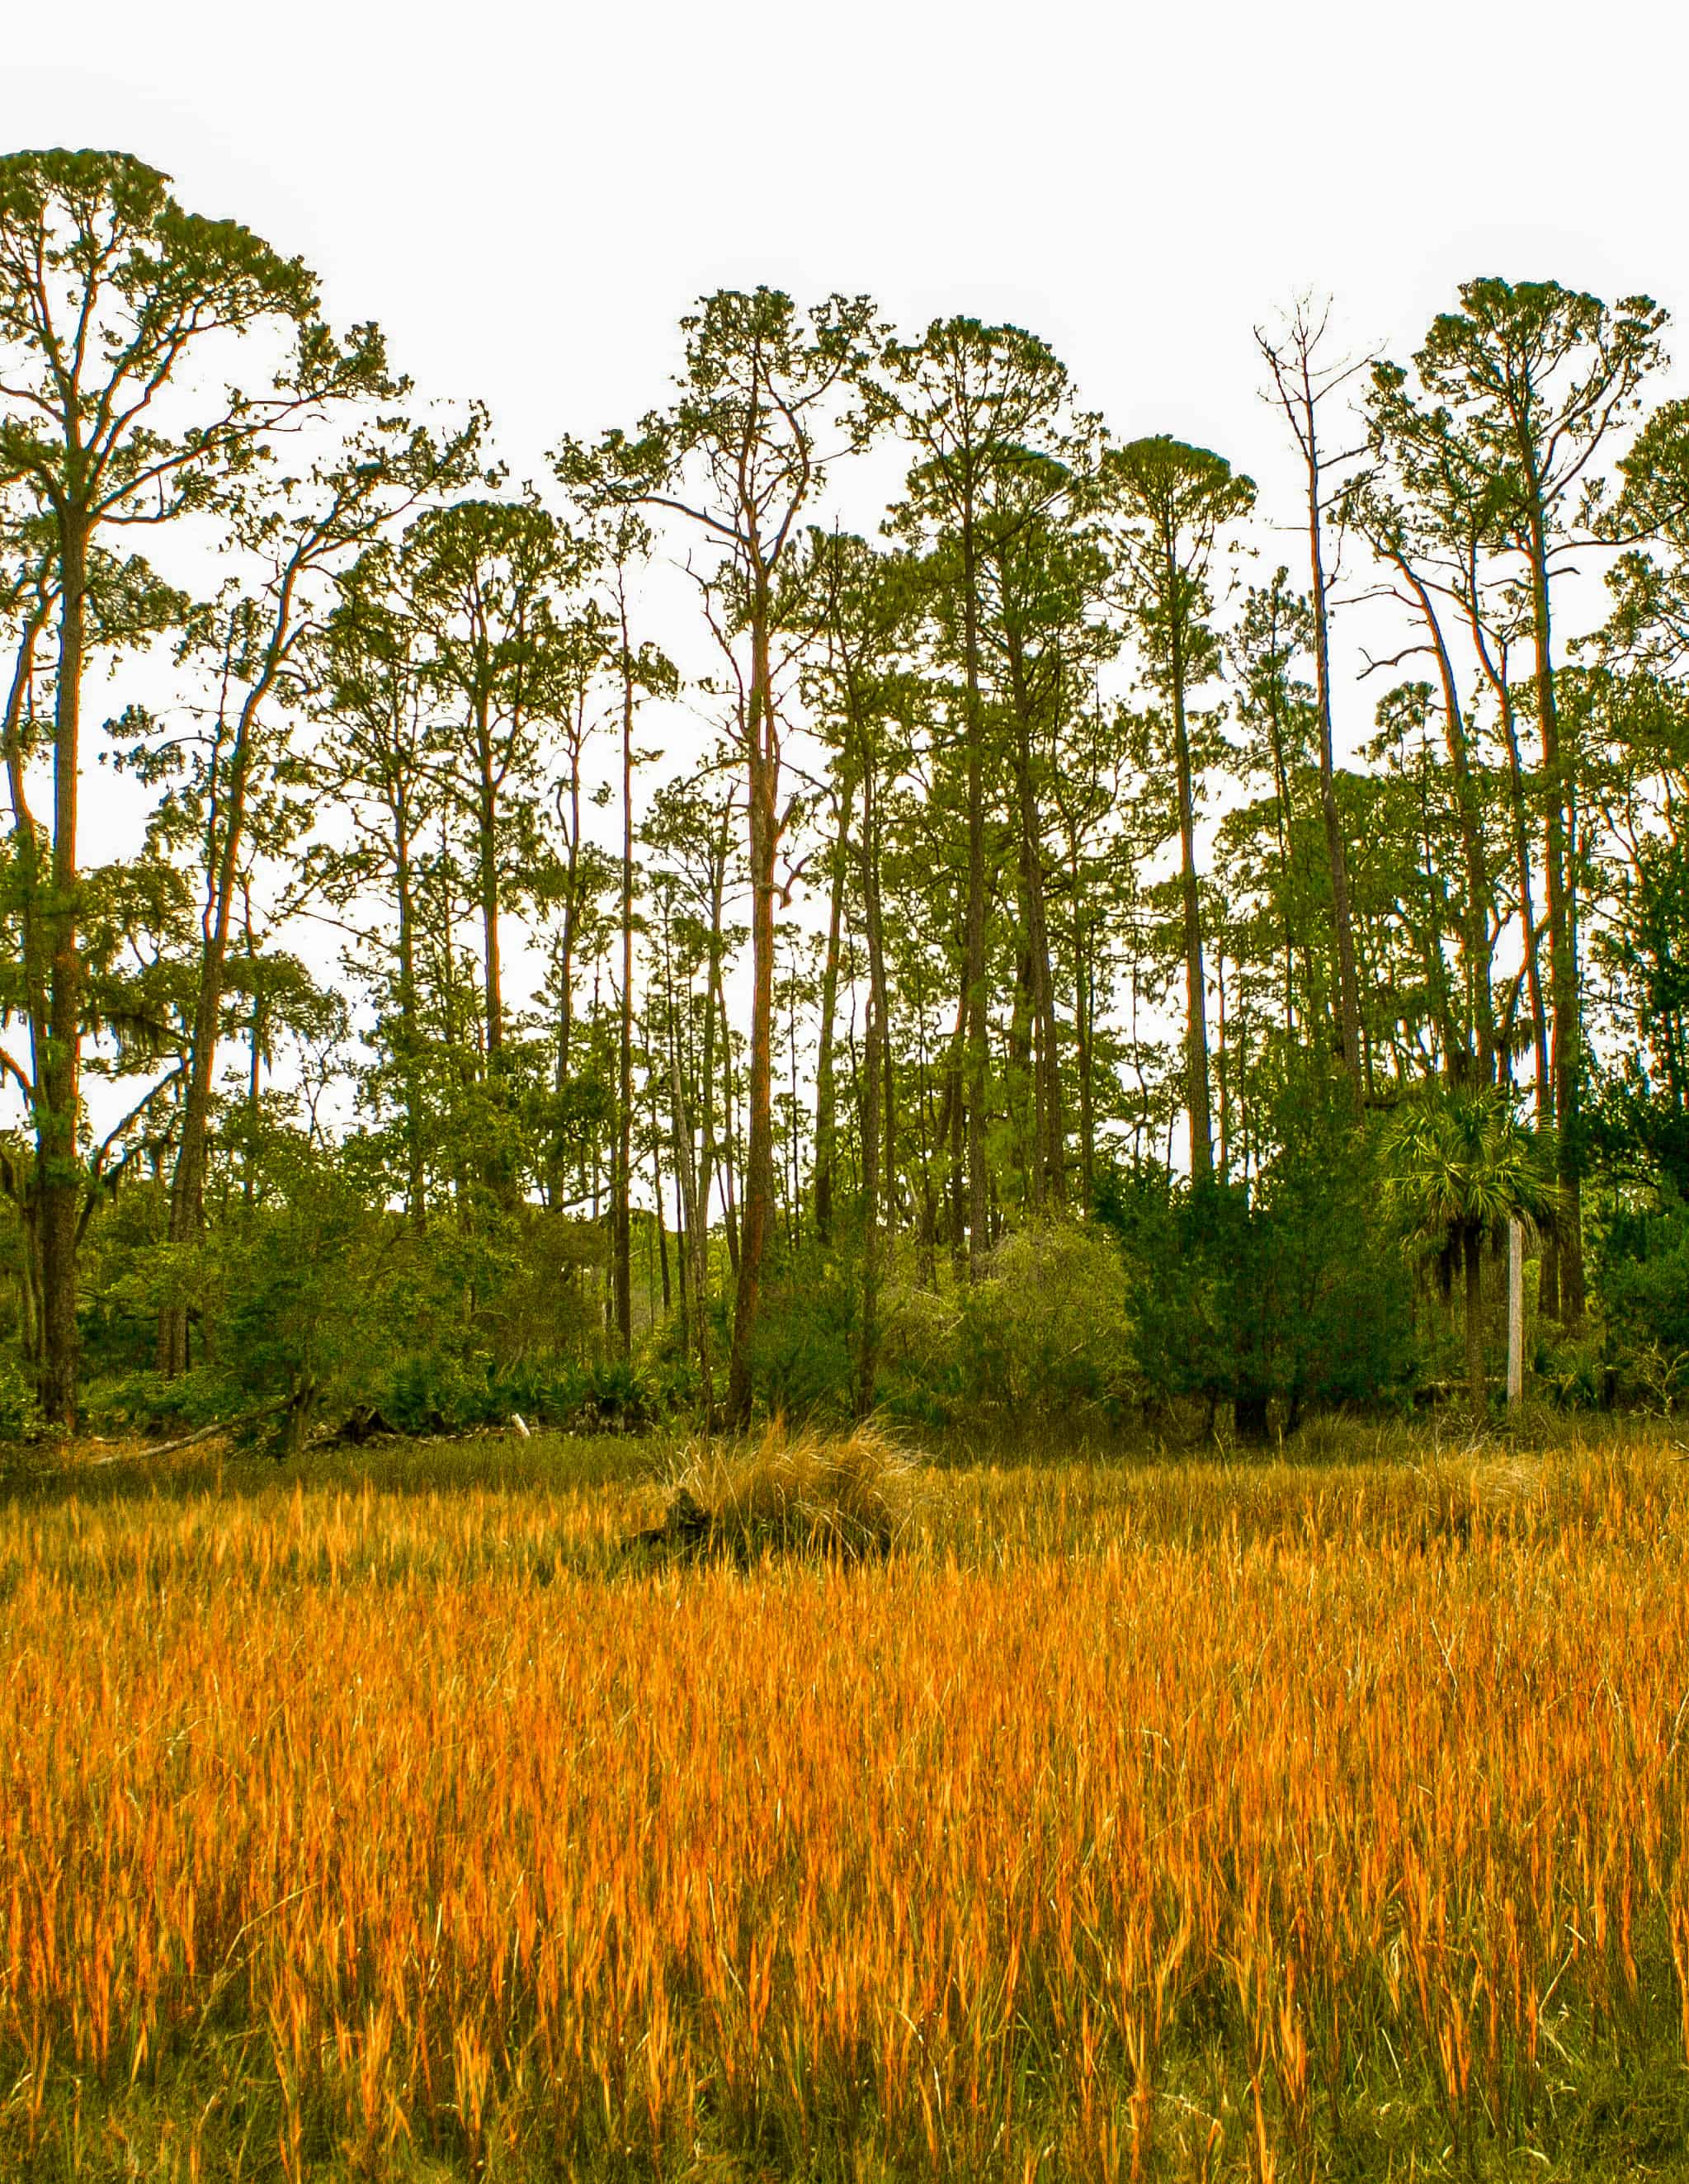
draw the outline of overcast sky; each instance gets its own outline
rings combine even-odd
[[[833,288],[869,291],[906,330],[953,309],[1018,320],[1048,338],[1118,433],[1164,430],[1219,448],[1272,491],[1290,481],[1274,419],[1260,407],[1250,327],[1299,287],[1332,291],[1354,342],[1407,350],[1464,276],[1552,276],[1612,296],[1641,287],[1689,312],[1681,98],[1689,38],[1680,5],[1469,0],[1095,6],[897,0],[522,4],[299,0],[283,10],[196,0],[84,1],[9,22],[0,81],[0,135],[10,148],[58,143],[129,149],[172,174],[189,207],[238,218],[321,272],[332,317],[379,319],[399,361],[427,392],[487,398],[517,472],[537,471],[556,435],[631,418],[662,394],[682,308],[712,287],[772,281],[806,299]]]

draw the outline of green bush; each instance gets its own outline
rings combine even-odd
[[[1401,1408],[1419,1368],[1409,1266],[1380,1213],[1375,1145],[1337,1091],[1317,1080],[1285,1088],[1277,1104],[1278,1145],[1251,1185],[1216,1178],[1196,1189],[1152,1164],[1107,1171],[1099,1178],[1098,1216],[1117,1235],[1123,1255],[1138,1372],[1151,1403],[1186,1399],[1232,1406],[1240,1433],[1264,1435],[1274,1403],[1288,1431],[1310,1407],[1349,1404]]]
[[[846,1242],[833,1249],[809,1240],[795,1251],[771,1254],[752,1351],[752,1375],[759,1399],[767,1413],[797,1419],[849,1417],[852,1409],[856,1346],[859,1341],[860,1260]]]
[[[1117,1420],[1137,1385],[1124,1265],[1109,1237],[1069,1223],[1030,1228],[1006,1237],[993,1253],[987,1277],[965,1292],[955,1329],[962,1382],[968,1405],[1027,1418],[1088,1411]]]
[[[1612,1368],[1614,1395],[1652,1410],[1670,1412],[1689,1393],[1689,1210],[1671,1195],[1657,1208],[1619,1212],[1608,1220],[1597,1256],[1595,1282],[1608,1329],[1605,1363]],[[1577,1398],[1591,1402],[1607,1392],[1604,1381],[1591,1371],[1587,1395],[1580,1383]]]
[[[14,1359],[0,1359],[0,1443],[14,1444],[34,1440],[39,1433],[42,1423],[34,1377],[22,1363]]]

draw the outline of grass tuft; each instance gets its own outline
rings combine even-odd
[[[674,1475],[666,1522],[652,1540],[691,1553],[750,1563],[767,1554],[811,1556],[845,1562],[881,1557],[891,1552],[910,1529],[917,1502],[917,1471],[900,1446],[878,1424],[861,1423],[843,1435],[803,1429],[794,1431],[776,1418],[755,1441],[735,1446],[694,1446],[683,1451]]]

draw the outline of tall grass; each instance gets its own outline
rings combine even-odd
[[[1689,1605],[1686,1469],[1664,1444],[1652,1451],[1366,1466],[974,1471],[920,1481],[897,1555],[632,1567],[620,1543],[666,1506],[661,1480],[560,1488],[494,1479],[434,1492],[303,1484],[0,1509],[0,2174],[33,2177],[399,2176],[1098,2177],[1633,2172],[1680,2159],[1689,2125]]]

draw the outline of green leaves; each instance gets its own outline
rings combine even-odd
[[[1158,686],[1170,696],[1174,673],[1192,686],[1218,668],[1217,643],[1201,626],[1212,604],[1209,574],[1222,529],[1246,517],[1255,504],[1254,482],[1212,451],[1159,434],[1104,451],[1101,484],[1117,549],[1117,581],[1127,615],[1140,633]]]
[[[1385,1190],[1387,1202],[1407,1232],[1442,1246],[1455,1234],[1472,1229],[1491,1236],[1515,1217],[1543,1225],[1552,1220],[1555,1202],[1553,1182],[1536,1135],[1517,1120],[1512,1092],[1504,1087],[1463,1089],[1429,1087],[1394,1110],[1385,1132]]]
[[[803,314],[785,292],[761,286],[753,292],[718,290],[682,320],[687,354],[672,404],[646,414],[635,435],[613,429],[592,445],[566,437],[552,455],[556,475],[587,510],[657,506],[688,518],[767,578],[828,460],[864,445],[874,426],[868,410],[851,410],[845,398],[860,387],[884,334],[870,298],[833,294]]]
[[[8,398],[0,412],[0,479],[21,482],[39,499],[91,525],[109,516],[154,522],[203,501],[220,469],[237,461],[254,437],[305,400],[318,399],[353,379],[366,390],[391,392],[372,327],[341,351],[318,320],[315,279],[298,259],[284,259],[241,225],[188,214],[168,195],[165,177],[126,154],[57,152],[15,153],[0,161],[0,378]],[[249,333],[265,323],[293,333],[297,360],[254,397],[229,388],[217,404],[173,433],[159,428],[153,399],[166,382],[182,378],[184,357],[221,337]]]
[[[1662,335],[1668,315],[1646,297],[1625,298],[1614,305],[1552,282],[1513,284],[1491,276],[1462,284],[1460,310],[1439,315],[1413,359],[1424,398],[1416,403],[1402,368],[1387,363],[1376,366],[1371,408],[1375,440],[1396,452],[1415,494],[1449,515],[1463,504],[1490,543],[1526,549],[1535,526],[1569,522],[1573,490],[1588,481],[1591,461],[1605,438],[1636,415],[1644,380],[1664,362]]]

